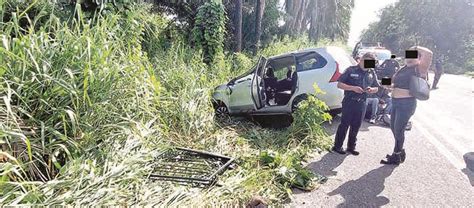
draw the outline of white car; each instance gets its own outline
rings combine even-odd
[[[358,51],[358,55],[356,56],[361,57],[366,53],[370,52],[375,54],[376,56],[377,65],[381,65],[384,61],[390,59],[390,58],[392,54],[390,50],[383,48],[378,48],[374,47],[372,48],[363,48]]]
[[[246,73],[238,77],[231,80],[227,83],[216,87],[213,96],[213,104],[216,110],[216,115],[229,114],[233,115],[240,114],[262,115],[265,114],[291,114],[296,108],[298,103],[305,99],[309,95],[314,95],[315,91],[313,87],[316,83],[325,94],[321,94],[315,95],[328,105],[332,113],[339,113],[342,106],[343,91],[337,87],[337,81],[339,77],[349,66],[356,65],[355,60],[342,49],[337,47],[329,47],[309,49],[292,52],[268,58],[261,57],[256,65]]]
[[[352,54],[353,58],[360,57],[364,54],[370,52],[374,53],[376,56],[376,61],[377,61],[376,65],[382,64],[385,60],[390,59],[391,55],[392,55],[391,51],[382,46],[383,45],[379,42],[375,43],[371,43],[357,42],[352,52]]]

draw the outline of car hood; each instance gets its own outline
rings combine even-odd
[[[218,85],[217,88],[216,86],[214,90],[216,91],[225,90],[228,88],[227,84],[220,84],[222,85]]]
[[[216,94],[219,94],[227,91],[229,88],[227,84],[221,84],[214,88],[214,92],[212,93]]]

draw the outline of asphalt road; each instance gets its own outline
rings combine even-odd
[[[431,98],[427,101],[418,101],[416,113],[412,119],[413,125],[412,130],[406,132],[405,148],[407,153],[406,162],[397,167],[379,164],[380,160],[393,151],[394,139],[389,128],[364,122],[358,136],[357,149],[362,153],[358,156],[346,155],[340,155],[336,153],[328,153],[317,156],[307,164],[311,170],[329,177],[328,181],[317,189],[310,192],[295,191],[294,198],[291,207],[378,207],[382,206],[395,207],[474,207],[474,173],[466,168],[466,161],[462,158],[467,153],[474,152],[474,80],[465,76],[443,75],[440,81],[438,90],[431,91]],[[340,118],[336,117],[332,123],[326,126],[333,138]]]

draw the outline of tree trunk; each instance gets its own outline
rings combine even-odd
[[[337,18],[338,18],[337,14],[338,14],[337,8],[337,4],[336,0],[330,0],[325,3],[327,3],[326,6],[327,6],[324,11],[327,11],[324,22],[326,27],[325,32],[325,38],[330,38],[333,42],[338,28],[337,22]]]
[[[293,30],[298,35],[301,30],[302,25],[302,21],[304,17],[304,13],[306,9],[306,2],[305,0],[301,0],[300,3],[297,14],[295,24]]]
[[[296,1],[292,0],[286,0],[285,2],[286,6],[286,10],[285,10],[288,16],[287,17],[285,24],[285,33],[291,35],[293,35],[294,31],[294,29],[297,19],[298,13],[300,9],[301,4],[301,0]]]
[[[234,51],[237,52],[241,52],[242,48],[242,0],[235,0],[235,17],[234,21],[235,29],[234,33],[235,41],[235,47]]]
[[[257,0],[256,7],[256,18],[255,25],[256,23],[255,32],[255,43],[254,54],[255,56],[258,50],[259,50],[260,44],[260,39],[262,31],[261,25],[263,17],[265,6],[265,0]]]
[[[318,9],[319,8],[318,4],[318,0],[311,0],[311,2],[309,6],[310,13],[310,28],[308,33],[309,37],[309,40],[316,42],[318,39],[318,27],[319,17],[320,13]]]

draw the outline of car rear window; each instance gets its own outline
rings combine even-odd
[[[297,55],[296,59],[297,61],[297,68],[296,66],[297,71],[304,71],[309,70],[322,68],[327,64],[327,60],[316,52],[308,52],[308,53]]]

